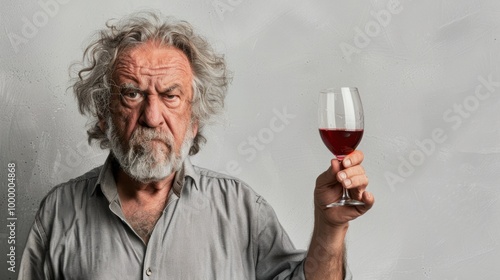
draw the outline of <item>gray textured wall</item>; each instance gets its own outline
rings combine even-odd
[[[16,268],[35,212],[42,197],[56,184],[81,174],[102,163],[107,153],[86,144],[85,119],[78,114],[72,93],[68,89],[68,65],[81,57],[82,50],[94,30],[102,27],[107,19],[148,7],[191,21],[226,57],[235,76],[227,100],[227,110],[218,123],[207,130],[209,142],[200,155],[192,160],[197,164],[240,177],[270,201],[297,247],[307,248],[312,227],[312,193],[315,177],[327,167],[331,156],[320,140],[316,125],[316,98],[321,89],[334,86],[356,86],[360,89],[366,113],[366,131],[360,147],[366,154],[365,166],[377,201],[370,213],[351,224],[347,244],[350,267],[357,279],[499,279],[500,207],[499,203],[500,137],[500,47],[500,2],[495,0],[387,1],[312,1],[216,0],[150,1],[146,7],[133,1],[76,1],[68,0],[2,1],[0,16],[0,193],[1,279],[9,279],[16,274],[8,271],[9,238],[8,201],[8,163],[16,163],[15,214]]]

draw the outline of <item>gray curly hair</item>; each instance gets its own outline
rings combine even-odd
[[[87,131],[89,144],[94,140],[98,142],[102,149],[110,148],[110,144],[105,132],[99,126],[99,120],[107,120],[110,113],[109,102],[111,96],[112,76],[117,58],[124,51],[149,41],[156,41],[162,44],[176,47],[185,53],[193,70],[192,122],[198,122],[198,132],[193,141],[189,154],[194,155],[200,150],[200,146],[206,141],[205,137],[201,134],[203,126],[208,123],[212,116],[221,112],[223,108],[228,85],[231,79],[225,63],[224,56],[216,54],[204,38],[194,33],[193,28],[189,23],[169,17],[163,17],[159,13],[149,12],[139,12],[119,20],[107,21],[106,28],[99,31],[95,40],[85,50],[78,75],[74,80],[73,89],[77,99],[80,113],[89,117],[90,121],[90,127]]]

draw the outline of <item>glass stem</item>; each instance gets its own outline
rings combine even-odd
[[[343,192],[342,197],[341,199],[345,201],[345,200],[349,200],[351,199],[347,188],[343,188]]]
[[[344,201],[351,200],[349,193],[347,188],[343,187],[343,191],[341,200]],[[339,161],[341,170],[345,169],[344,168],[342,162],[345,156],[337,156],[337,160]]]

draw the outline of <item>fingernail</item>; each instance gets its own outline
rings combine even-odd
[[[344,167],[349,167],[351,164],[351,160],[349,159],[345,159],[343,162]]]
[[[347,186],[351,185],[351,180],[349,179],[347,179],[343,181],[345,186]]]
[[[343,180],[347,178],[347,176],[345,172],[340,172],[339,175],[339,177]]]

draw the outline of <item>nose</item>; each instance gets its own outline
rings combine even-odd
[[[144,102],[142,110],[140,119],[140,123],[144,126],[152,128],[158,127],[164,124],[164,120],[162,112],[162,105],[160,101],[156,96],[149,96]]]

